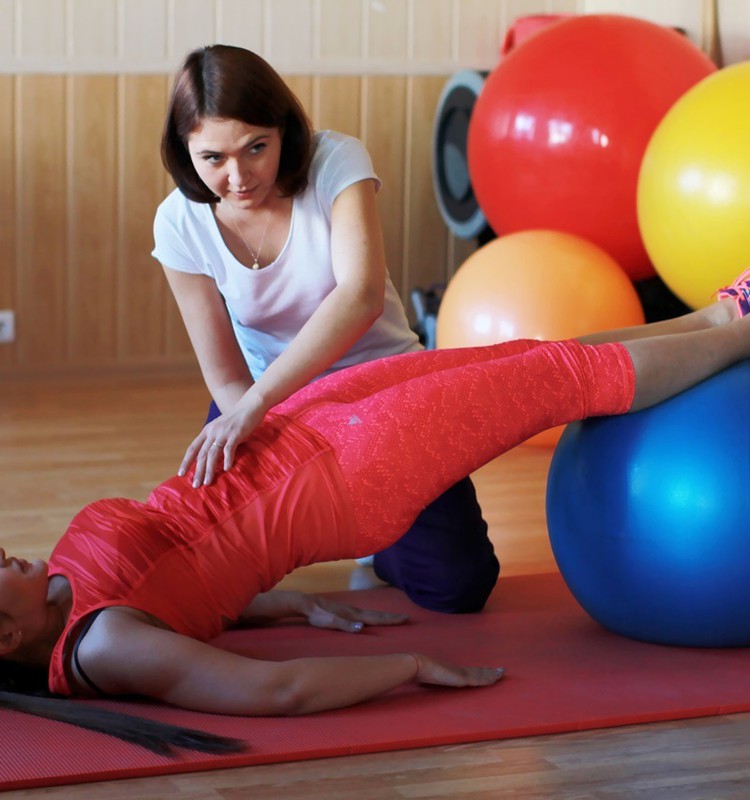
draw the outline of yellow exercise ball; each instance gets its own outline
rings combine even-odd
[[[463,263],[447,286],[437,316],[436,341],[439,348],[487,345],[522,338],[553,340],[565,339],[612,328],[626,327],[644,322],[643,308],[630,278],[614,259],[598,246],[578,236],[551,230],[531,230],[511,234],[493,240],[476,251]],[[563,428],[558,428],[535,436],[529,443],[540,445],[555,445]]]
[[[737,273],[750,264],[750,60],[723,69],[702,80],[683,95],[666,114],[655,131],[646,149],[639,174],[637,196],[637,215],[642,238],[657,273],[674,293],[689,306],[700,309],[712,302],[715,290],[732,282]]]

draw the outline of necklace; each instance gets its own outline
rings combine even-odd
[[[235,210],[230,203],[228,206],[230,210],[232,223],[236,233],[248,252],[252,260],[251,269],[256,271],[261,268],[259,261],[270,218],[270,212],[266,212],[266,221],[264,227],[263,232],[257,252],[252,249],[241,233],[238,224]]]

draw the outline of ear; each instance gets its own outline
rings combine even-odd
[[[22,631],[19,629],[18,624],[8,617],[3,617],[0,621],[0,657],[9,655],[15,651],[19,646],[23,637]]]

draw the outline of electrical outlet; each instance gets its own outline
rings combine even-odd
[[[9,343],[15,341],[15,315],[13,310],[0,310],[0,343]]]

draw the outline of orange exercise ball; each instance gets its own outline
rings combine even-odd
[[[493,240],[473,253],[458,270],[446,288],[437,317],[436,343],[439,348],[487,345],[522,338],[560,340],[608,329],[644,323],[643,308],[630,278],[614,259],[598,246],[578,236],[552,230],[531,230],[511,234]],[[530,444],[555,445],[563,429],[557,428],[532,437]]]

